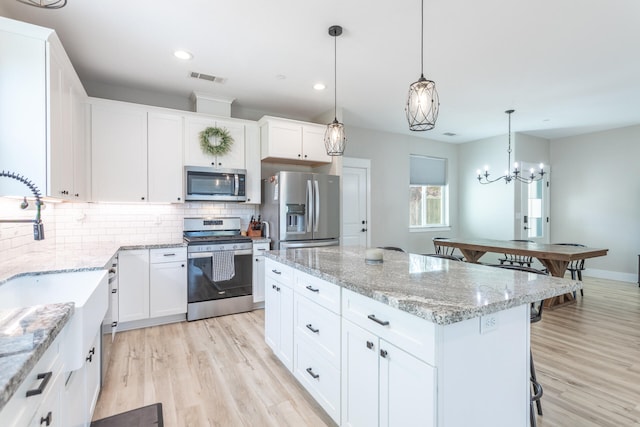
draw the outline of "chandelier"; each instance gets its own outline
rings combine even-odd
[[[342,26],[335,25],[330,27],[328,31],[330,36],[334,37],[334,119],[332,123],[327,124],[324,137],[325,148],[328,156],[343,156],[346,144],[346,136],[343,123],[340,123],[337,119],[337,39],[342,33]]]
[[[63,7],[67,4],[67,0],[17,0],[18,2],[32,6],[47,9],[59,9]]]
[[[413,131],[426,131],[434,128],[438,116],[439,108],[439,98],[434,81],[426,79],[423,74],[424,54],[424,0],[422,0],[421,5],[421,75],[418,80],[410,85],[405,111],[409,125],[409,129]]]
[[[539,169],[537,172],[532,167],[529,171],[529,176],[527,177],[522,175],[522,171],[518,167],[518,162],[514,163],[513,171],[510,174],[508,169],[511,163],[511,114],[516,111],[512,109],[504,111],[509,116],[508,125],[508,157],[507,170],[505,170],[505,175],[493,179],[489,179],[489,167],[485,166],[483,174],[479,168],[477,171],[477,178],[480,184],[489,184],[503,179],[507,185],[510,181],[516,181],[528,184],[542,179],[546,173],[544,170],[544,164],[540,162]]]

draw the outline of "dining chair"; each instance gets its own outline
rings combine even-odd
[[[537,379],[532,352],[530,348],[530,380],[531,384],[530,411],[530,425],[533,427],[537,426],[534,410],[534,401],[538,415],[543,416],[541,401],[543,393],[543,388]],[[542,320],[542,314],[544,306],[544,300],[531,303],[530,308],[530,323],[535,323]],[[515,270],[544,275],[548,275],[548,273],[544,271],[530,267],[506,264],[500,264],[491,266],[504,269]]]
[[[582,281],[582,272],[585,268],[584,265],[586,260],[583,259],[579,260],[575,260],[570,262],[567,268],[571,275],[572,280],[577,280]],[[576,243],[553,243],[557,245],[580,247],[585,247],[585,245]],[[580,289],[581,296],[585,296],[584,295],[583,289]],[[574,296],[575,298],[575,291]]]
[[[522,266],[531,267],[533,262],[533,256],[528,256],[509,254],[504,253],[504,258],[500,258],[498,261],[502,264],[509,263],[505,265],[517,265]],[[522,240],[514,239],[513,242],[522,242],[535,243],[530,240]]]
[[[440,255],[440,254],[449,256],[457,258],[461,261],[464,261],[464,256],[455,254],[456,248],[452,247],[438,245],[436,241],[443,240],[449,240],[445,237],[433,237],[432,240],[433,241],[435,254]],[[429,255],[428,253],[423,255]]]

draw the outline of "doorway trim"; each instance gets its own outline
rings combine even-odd
[[[370,247],[371,243],[371,228],[372,224],[371,209],[371,160],[369,159],[349,157],[343,157],[343,174],[344,172],[344,168],[364,169],[366,174],[366,185],[367,189],[366,200],[366,212],[367,222],[366,243],[366,247]]]

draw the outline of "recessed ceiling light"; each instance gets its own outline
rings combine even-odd
[[[452,132],[447,132],[443,133],[444,136],[448,136],[452,137],[453,136],[457,136],[457,134]]]
[[[320,91],[324,90],[327,87],[322,83],[315,83],[313,87],[315,90]]]
[[[287,78],[286,76],[282,74],[279,74],[274,77],[278,80],[283,80]]]
[[[180,59],[185,60],[189,60],[193,58],[193,56],[190,52],[182,50],[177,50],[174,52],[174,56]]]

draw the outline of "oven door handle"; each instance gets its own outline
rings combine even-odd
[[[192,253],[188,253],[188,259],[207,258],[209,258],[213,256],[214,252],[196,252]],[[232,251],[234,256],[245,255],[253,255],[253,253],[252,249],[247,249],[243,250],[238,250]],[[226,251],[219,251],[222,252],[228,252]]]

